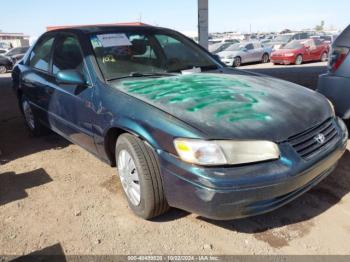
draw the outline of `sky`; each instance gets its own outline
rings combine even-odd
[[[197,31],[197,0],[71,0],[59,0],[55,1],[41,0],[13,0],[1,2],[0,30],[7,32],[20,32],[35,37],[46,31],[46,26],[59,25],[71,25],[141,21],[149,24],[171,28],[180,31]],[[209,32],[215,32],[232,31],[247,32],[251,30],[255,32],[270,31],[280,31],[286,28],[297,30],[308,28],[313,28],[324,19],[326,27],[345,28],[350,22],[349,14],[350,6],[350,0],[227,0],[209,0]]]

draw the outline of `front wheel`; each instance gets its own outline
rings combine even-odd
[[[239,67],[241,64],[241,58],[239,57],[235,57],[233,63],[233,67]]]
[[[262,57],[262,63],[268,63],[269,61],[269,56],[266,52]]]
[[[47,128],[46,128],[40,123],[36,117],[28,100],[25,96],[22,96],[20,102],[21,110],[23,114],[25,121],[26,125],[31,133],[31,134],[35,136],[39,136],[47,132]]]
[[[149,219],[165,213],[169,207],[165,198],[159,164],[155,152],[140,139],[130,134],[122,134],[117,140],[115,153],[118,173],[122,187],[130,207],[136,215],[145,219]]]
[[[295,60],[295,64],[297,65],[301,65],[303,61],[303,59],[302,55],[297,55],[296,59]]]
[[[327,52],[323,52],[320,59],[322,63],[323,62],[326,62],[328,58],[328,53]]]
[[[0,65],[0,74],[4,74],[8,71],[7,70],[6,66]]]

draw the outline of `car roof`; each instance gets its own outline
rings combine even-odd
[[[166,30],[173,31],[170,29],[145,25],[98,25],[96,26],[79,26],[65,27],[52,30],[48,31],[48,33],[53,32],[74,32],[78,33],[91,34],[103,32],[123,30],[137,31],[141,31],[160,30]]]

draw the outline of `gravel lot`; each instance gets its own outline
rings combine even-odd
[[[223,222],[212,221],[179,210],[173,209],[167,214],[152,221],[144,221],[134,216],[124,200],[115,170],[106,165],[79,147],[54,134],[39,138],[30,137],[17,108],[17,103],[11,89],[10,74],[0,76],[0,148],[2,152],[0,159],[0,254],[14,255],[18,256],[35,252],[43,254],[222,254],[350,254],[350,153],[346,151],[335,172],[309,192],[286,206],[268,214],[246,219]],[[255,65],[243,66],[242,69],[252,70],[295,81],[314,88],[319,73],[325,70],[324,64],[315,63],[297,67],[289,66]]]

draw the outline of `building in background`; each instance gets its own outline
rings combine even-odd
[[[7,33],[0,31],[0,44],[1,48],[8,49],[16,47],[20,47],[29,46],[29,41],[30,37],[29,36],[22,33]]]

